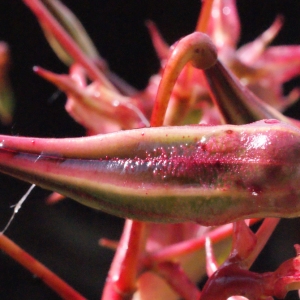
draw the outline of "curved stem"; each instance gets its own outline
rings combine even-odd
[[[209,37],[205,34],[199,32],[195,32],[179,40],[179,41],[175,47],[165,67],[163,75],[158,90],[157,94],[151,119],[151,126],[155,127],[162,126],[164,118],[172,91],[178,77],[185,65],[189,62],[195,67],[201,69],[205,69],[209,68],[215,64],[217,60],[217,51]]]

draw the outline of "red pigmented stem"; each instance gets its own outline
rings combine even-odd
[[[209,237],[207,237],[205,241],[205,245],[206,261],[206,272],[209,277],[213,275],[213,273],[217,271],[218,267],[218,264],[213,250],[211,241]]]
[[[187,255],[196,251],[204,248],[206,239],[208,235],[212,243],[216,243],[229,237],[232,233],[232,224],[227,224],[210,231],[207,235],[203,235],[197,238],[192,239],[164,247],[163,249],[157,251],[150,254],[145,259],[145,265],[151,265],[153,261],[153,263],[162,261],[171,260],[180,256]]]
[[[152,43],[160,60],[161,61],[162,61],[168,58],[170,51],[169,45],[164,41],[158,29],[155,24],[155,23],[150,20],[149,20],[145,22],[152,40]]]
[[[224,265],[229,264],[234,264],[239,263],[240,267],[241,266],[243,261],[249,256],[255,247],[257,240],[256,236],[255,235],[252,231],[247,225],[244,220],[240,220],[238,221],[233,223],[233,236],[232,247],[230,255],[226,263],[225,261]],[[246,269],[244,266],[242,268]]]
[[[114,86],[108,81],[91,59],[87,57],[74,41],[67,33],[59,23],[49,12],[43,4],[38,0],[22,0],[33,12],[40,21],[43,24],[47,27],[61,44],[73,58],[77,62],[83,66],[91,79],[99,82],[105,86],[110,89],[115,90]]]
[[[144,222],[133,221],[127,219],[125,222],[124,230],[113,261],[107,278],[102,297],[102,300],[118,300],[131,299],[132,295],[136,289],[136,281],[140,266],[140,257],[144,249],[145,241],[145,228],[146,226]]]
[[[270,237],[274,231],[280,220],[279,218],[266,218],[256,233],[256,235],[257,241],[255,246],[250,255],[243,261],[243,266],[244,264],[245,268],[250,268],[268,241]]]
[[[196,28],[196,31],[202,32],[206,32],[207,30],[208,25],[210,17],[211,17],[211,12],[213,4],[213,0],[202,0],[202,6],[201,11]]]
[[[233,229],[232,224],[226,224],[215,229],[211,231],[206,234],[199,237],[164,247],[163,249],[159,250],[148,255],[145,259],[145,264],[150,264],[150,266],[152,262],[160,262],[168,260],[171,260],[180,256],[187,255],[196,251],[200,249],[204,248],[207,237],[209,237],[211,243],[217,243],[224,240],[232,235],[232,231]],[[251,225],[259,221],[259,219],[251,219],[250,222]]]
[[[154,270],[159,276],[166,280],[166,281],[183,299],[188,300],[196,300],[200,299],[201,293],[194,283],[190,281],[190,280],[184,271],[179,264],[172,262],[163,262],[158,264],[157,264]]]
[[[54,291],[62,298],[68,300],[82,300],[86,298],[81,295],[60,278],[39,262],[33,257],[26,252],[18,246],[6,236],[2,234],[0,237],[0,249],[10,256],[16,261],[18,262],[36,276],[42,280]]]
[[[211,67],[217,62],[217,51],[209,37],[205,34],[199,32],[195,32],[178,41],[165,67],[161,81],[158,90],[151,119],[151,126],[154,127],[162,126],[170,97],[174,86],[180,73],[187,63],[190,62],[195,67],[201,69],[206,69]]]

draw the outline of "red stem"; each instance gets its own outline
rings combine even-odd
[[[64,281],[29,254],[22,249],[7,237],[0,233],[0,249],[10,256],[16,261],[26,268],[33,274],[38,277],[62,298],[68,300],[82,300],[86,298],[81,295]]]
[[[232,233],[232,224],[228,224],[217,228],[200,237],[192,239],[171,245],[150,254],[145,258],[145,264],[150,265],[154,262],[156,263],[174,259],[186,254],[192,253],[204,247],[206,238],[209,237],[212,243],[217,243],[225,239],[225,238],[229,238]],[[251,225],[259,221],[259,219],[251,219],[250,221]]]
[[[201,11],[196,28],[196,31],[203,32],[205,33],[207,30],[208,25],[210,16],[211,16],[211,12],[213,4],[213,0],[202,0],[202,6]]]
[[[217,62],[217,51],[209,37],[205,34],[197,32],[194,32],[178,41],[177,45],[175,46],[169,59],[164,69],[162,78],[159,85],[157,93],[151,118],[151,126],[154,127],[162,126],[164,121],[165,114],[168,106],[169,100],[178,77],[180,73],[189,61],[195,68],[202,69],[206,69],[211,67]]]
[[[132,296],[136,289],[136,281],[140,266],[140,256],[144,249],[146,223],[142,222],[134,221],[127,219],[125,222],[124,230],[113,261],[107,278],[102,297],[102,300],[118,300],[131,299]]]
[[[59,23],[49,12],[43,4],[38,0],[22,0],[33,12],[40,21],[41,23],[45,24],[50,31],[73,58],[76,61],[84,67],[90,78],[90,79],[98,81],[105,86],[110,89],[115,90],[113,86],[105,77],[89,57],[87,57],[74,41],[63,28]]]
[[[256,233],[257,242],[253,250],[249,256],[243,263],[247,268],[250,268],[253,263],[256,259],[262,250],[272,234],[276,228],[280,220],[280,218],[265,218],[263,222],[259,228]]]
[[[158,275],[165,279],[168,284],[185,300],[196,300],[200,299],[201,292],[197,287],[188,277],[184,271],[179,264],[171,262],[163,262],[158,264],[157,264],[154,270]]]
[[[219,266],[215,257],[211,241],[209,237],[207,237],[205,241],[206,262],[206,272],[209,278],[210,277],[212,276],[214,272],[216,272]]]

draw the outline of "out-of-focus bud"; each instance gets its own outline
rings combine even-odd
[[[58,75],[43,69],[39,67],[35,67],[35,71],[41,76],[50,81],[67,94],[68,98],[66,105],[66,109],[71,116],[88,130],[90,134],[95,134],[111,132],[123,129],[145,127],[149,126],[149,123],[143,112],[143,108],[138,100],[138,99],[123,96],[119,93],[108,89],[100,84],[96,81],[87,86],[82,82],[77,81],[80,71],[75,64],[71,69],[71,75]]]
[[[239,80],[261,99],[275,108],[282,111],[299,99],[300,94],[299,89],[294,89],[289,95],[284,95],[283,90],[283,84],[300,74],[300,47],[292,45],[290,46],[269,46],[280,30],[283,25],[283,16],[278,16],[270,27],[253,41],[237,49],[237,45],[240,37],[240,23],[236,7],[236,1],[232,0],[214,0],[213,7],[208,29],[208,34],[212,39],[218,50],[218,56],[221,62],[233,72],[237,76]]]
[[[4,42],[0,42],[0,118],[1,122],[5,125],[9,125],[12,121],[13,114],[15,103],[14,96],[9,82],[8,75],[9,66],[10,62],[10,58],[8,45]]]
[[[49,11],[66,31],[69,35],[77,44],[80,49],[90,58],[94,61],[97,62],[103,61],[102,60],[93,43],[81,23],[73,13],[64,5],[58,0],[43,0],[44,5],[48,8]],[[66,65],[71,65],[74,61],[67,51],[56,38],[43,20],[44,19],[38,18],[39,22],[44,31],[46,37],[49,43],[56,54]]]

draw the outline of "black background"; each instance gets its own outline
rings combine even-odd
[[[100,237],[118,238],[124,221],[82,206],[70,200],[64,201],[54,206],[46,206],[44,200],[48,192],[36,188],[25,203],[8,230],[6,234],[22,247],[49,267],[89,299],[99,299],[107,271],[113,255],[112,251],[98,247],[97,242]],[[200,6],[200,1],[141,0],[92,0],[70,1],[63,2],[72,9],[82,22],[102,55],[108,62],[112,70],[140,90],[146,86],[148,78],[158,70],[159,65],[144,23],[148,19],[154,20],[169,44],[173,44],[178,39],[194,30]],[[21,0],[0,0],[0,39],[9,43],[11,49],[12,63],[10,74],[17,102],[17,106],[12,126],[7,127],[1,126],[1,133],[17,135],[48,137],[58,137],[81,136],[85,133],[84,129],[73,121],[64,110],[65,99],[63,95],[54,96],[57,92],[56,88],[32,73],[32,66],[38,65],[58,73],[67,72],[67,68],[58,60],[48,45],[34,17]],[[282,14],[285,18],[285,25],[273,44],[300,44],[300,4],[299,0],[237,0],[242,24],[241,44],[252,40],[271,24],[277,14]],[[0,299],[60,299],[51,290],[6,255],[0,254]],[[293,243],[300,243],[299,219],[282,221],[270,243],[263,252],[262,258],[255,264],[254,269],[262,271],[272,271],[284,260],[294,255]],[[15,204],[28,188],[28,184],[0,175],[0,227],[4,227],[12,212],[10,205]],[[299,117],[299,105],[296,104],[286,112],[293,117]],[[297,79],[285,86],[287,91],[300,83]],[[289,299],[297,299],[295,293],[288,295]]]

